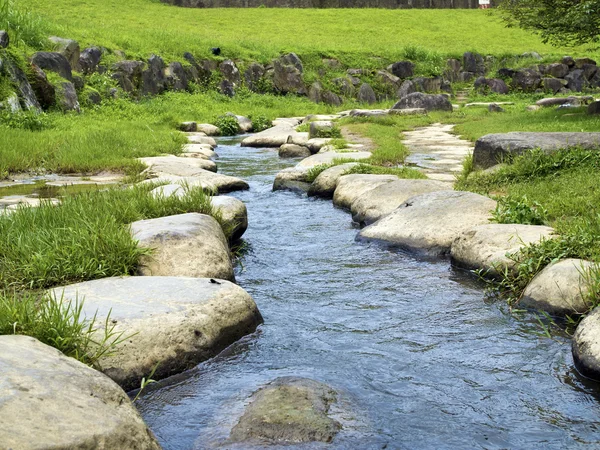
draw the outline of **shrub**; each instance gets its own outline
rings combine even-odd
[[[249,117],[252,121],[253,127],[253,131],[255,132],[259,132],[272,127],[272,120],[267,117],[263,115],[257,115],[259,116]]]
[[[238,122],[235,117],[226,115],[221,115],[212,123],[219,128],[222,136],[232,136],[237,134],[240,130]]]
[[[32,111],[23,111],[15,113],[11,113],[6,111],[0,113],[0,124],[13,129],[20,129],[32,131],[40,131],[52,127],[51,117],[44,113],[39,113]]]

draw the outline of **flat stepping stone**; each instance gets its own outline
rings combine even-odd
[[[251,398],[251,402],[238,422],[232,430],[230,436],[230,442],[286,444],[294,444],[306,442],[331,442],[335,436],[342,427],[340,423],[328,416],[330,405],[336,401],[336,392],[326,385],[306,378],[288,377],[283,377],[277,379],[254,393]]]
[[[201,133],[187,133],[186,132],[189,143],[196,144],[207,144],[214,148],[218,145],[217,144],[214,138],[206,135],[207,134]]]
[[[452,244],[451,253],[452,262],[457,266],[469,269],[481,269],[485,271],[486,276],[493,277],[499,276],[506,271],[512,271],[516,270],[516,264],[508,255],[515,254],[527,245],[553,238],[554,228],[544,226],[514,224],[484,224],[462,232]]]
[[[473,154],[473,162],[475,167],[485,169],[500,163],[514,156],[520,155],[530,150],[539,149],[548,154],[564,149],[581,148],[588,150],[600,150],[600,132],[512,132],[507,133],[489,134],[479,138],[476,142]]]
[[[218,222],[212,217],[204,214],[194,213],[188,213],[132,222],[130,228],[132,237],[139,242],[139,246],[153,249],[152,254],[141,256],[137,275],[148,276],[178,276],[216,278],[234,281],[233,268],[227,240]]]
[[[217,153],[213,150],[211,146],[206,144],[185,144],[182,149],[184,155],[192,155],[206,159],[218,158]]]
[[[288,140],[300,135],[290,124],[281,122],[281,124],[265,130],[251,135],[242,140],[241,145],[243,147],[279,147],[284,144],[288,143]],[[300,136],[307,136],[304,134]]]
[[[463,106],[466,108],[479,107],[483,107],[487,108],[491,105],[514,105],[514,102],[471,102],[473,103],[468,103]]]
[[[311,156],[311,152],[309,148],[305,146],[294,144],[283,144],[280,148],[278,153],[280,158],[305,158]]]
[[[151,183],[174,184],[186,185],[190,187],[200,187],[206,190],[214,191],[216,193],[222,194],[230,192],[249,189],[248,183],[239,178],[216,173],[208,171],[201,170],[194,176],[186,177],[163,174],[156,178],[152,178],[144,181],[141,183]]]
[[[160,450],[159,445],[125,392],[113,381],[103,374],[71,358],[31,337],[16,335],[2,335],[0,339],[0,366],[2,374],[2,388],[0,392],[0,442],[3,449],[27,450],[40,449],[82,449],[95,448],[97,443],[102,443],[102,447],[108,449],[135,449]]]
[[[309,168],[324,164],[331,164],[337,159],[363,160],[370,158],[373,155],[369,152],[354,151],[356,152],[327,152],[315,154],[299,162],[296,167],[299,168]]]
[[[288,190],[295,192],[305,192],[309,189],[310,185],[308,181],[308,168],[291,167],[283,170],[277,173],[273,185],[273,191]]]
[[[406,201],[391,213],[383,217],[373,224],[362,229],[359,234],[359,239],[369,241],[381,241],[400,248],[429,256],[444,256],[450,253],[452,242],[463,232],[478,225],[489,223],[491,212],[496,206],[496,202],[490,198],[469,192],[455,191],[437,191],[413,197]]]
[[[439,181],[427,180],[398,179],[389,183],[385,183],[365,192],[353,201],[350,208],[355,222],[368,225],[373,223],[393,211],[410,198],[423,193],[451,189],[451,185]]]
[[[208,136],[218,136],[221,134],[220,130],[217,126],[210,124],[197,124],[197,131],[203,133]]]
[[[542,310],[557,316],[582,314],[588,311],[591,305],[587,301],[586,296],[589,291],[589,287],[586,281],[586,271],[593,267],[593,263],[579,259],[567,259],[550,264],[537,274],[527,286],[519,302],[519,306]]]
[[[217,172],[217,165],[212,161],[199,158],[184,158],[171,155],[167,156],[149,157],[139,158],[139,161],[148,166],[145,172],[153,176],[170,175],[186,177],[194,177],[206,171]]]
[[[342,175],[338,180],[336,188],[333,197],[333,202],[336,206],[347,209],[350,209],[353,202],[358,198],[368,191],[384,184],[399,180],[396,175],[361,174]]]
[[[325,198],[332,198],[339,179],[347,171],[359,163],[345,163],[327,169],[320,173],[313,182],[308,190],[308,196],[315,196]]]
[[[598,306],[580,322],[572,339],[572,352],[575,366],[582,375],[595,380],[600,381],[600,308]]]
[[[109,313],[116,332],[123,332],[127,339],[117,346],[112,354],[103,356],[99,362],[103,372],[114,380],[126,390],[138,388],[143,377],[147,377],[155,367],[154,379],[158,380],[187,370],[212,357],[240,338],[254,331],[263,320],[255,303],[248,293],[238,286],[228,281],[203,278],[171,277],[112,277],[52,289],[51,293],[66,302],[84,299],[83,312],[88,319],[97,314],[96,324],[100,327],[98,333],[104,333],[103,325]]]

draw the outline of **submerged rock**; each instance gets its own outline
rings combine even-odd
[[[160,450],[159,445],[124,391],[114,382],[103,374],[28,336],[6,335],[0,337],[0,366],[2,370],[2,388],[0,392],[0,445],[3,449],[36,450],[49,449],[88,449],[101,447],[115,449]]]
[[[335,436],[342,427],[340,423],[328,416],[331,404],[336,401],[336,392],[326,385],[306,378],[283,377],[277,379],[253,394],[250,404],[239,421],[231,431],[230,440],[234,442],[266,442],[276,444],[288,444],[319,441],[324,442],[331,442]]]
[[[496,206],[496,202],[490,198],[469,192],[455,191],[438,191],[412,197],[391,213],[383,217],[373,224],[361,230],[358,237],[364,240],[373,240],[382,241],[407,250],[432,256],[443,256],[448,254],[452,243],[461,233],[478,225],[489,223],[491,212]]]
[[[128,391],[140,386],[140,381],[156,368],[153,378],[157,380],[182,372],[215,355],[240,338],[254,331],[263,320],[251,296],[240,287],[228,281],[203,278],[173,277],[115,277],[79,283],[53,289],[51,293],[66,302],[84,298],[83,312],[88,319],[97,314],[96,322],[99,334],[104,332],[103,325],[109,315],[116,332],[122,332],[126,339],[117,346],[112,354],[103,356],[100,361],[103,372]]]
[[[140,246],[153,249],[152,254],[141,256],[137,274],[147,276],[170,276],[203,277],[234,280],[233,269],[227,241],[219,223],[212,217],[204,214],[194,213],[176,215],[138,221],[131,223],[131,235],[138,241]]]

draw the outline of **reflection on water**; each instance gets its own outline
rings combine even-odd
[[[484,301],[482,288],[467,274],[453,270],[446,261],[424,261],[370,244],[357,243],[349,215],[333,207],[330,201],[314,200],[289,192],[270,192],[275,173],[293,162],[280,160],[274,150],[219,146],[219,172],[244,177],[251,185],[250,191],[233,194],[248,205],[250,225],[245,237],[250,247],[235,275],[240,285],[251,293],[266,320],[258,332],[237,343],[212,360],[152,388],[139,401],[140,410],[165,449],[241,448],[223,444],[253,391],[277,377],[291,375],[308,377],[330,385],[341,393],[337,416],[346,426],[332,444],[305,444],[285,448],[375,449],[508,448],[578,448],[600,443],[597,384],[583,380],[573,371],[569,341],[563,337],[541,338],[532,316],[509,316],[503,304]]]

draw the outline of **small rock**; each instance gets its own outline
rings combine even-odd
[[[310,186],[308,193],[307,191],[308,196],[313,196],[325,198],[332,198],[339,179],[347,170],[357,165],[359,163],[346,163],[344,164],[337,165],[327,169],[320,173]]]
[[[184,122],[179,125],[179,130],[185,132],[194,132],[198,131],[197,123],[192,121],[190,122]]]
[[[572,339],[572,352],[575,366],[582,375],[595,380],[600,381],[600,308],[597,307],[580,322]]]
[[[205,133],[208,136],[218,136],[221,134],[220,130],[217,126],[210,124],[199,124],[197,125],[197,129],[196,131]]]
[[[235,95],[235,86],[231,81],[227,80],[222,80],[219,85],[219,89],[220,93],[226,96],[230,97],[234,97]]]
[[[568,315],[581,314],[587,312],[591,305],[587,302],[586,294],[590,291],[586,281],[586,272],[594,265],[590,262],[578,259],[566,259],[551,264],[538,273],[527,286],[519,303],[520,306],[542,310],[554,315]]]
[[[308,182],[308,169],[304,168],[292,167],[279,171],[275,178],[272,190],[274,191],[283,190],[288,190],[296,192],[305,192],[309,189],[310,185]]]
[[[505,111],[502,107],[495,103],[493,103],[488,106],[488,111],[491,112],[505,112]]]
[[[329,121],[314,121],[310,123],[309,134],[309,139],[323,137],[321,133],[331,133],[334,127],[333,122]]]
[[[79,59],[78,64],[84,74],[89,74],[95,72],[101,60],[102,56],[102,50],[97,47],[90,47],[83,50],[80,55]]]
[[[3,49],[8,47],[10,42],[9,34],[4,30],[0,30],[0,48]]]
[[[296,158],[300,157],[303,158],[311,156],[311,152],[307,147],[299,145],[291,144],[285,144],[280,147],[279,152],[279,157],[284,158]]]
[[[387,70],[397,77],[401,79],[405,79],[414,76],[414,64],[409,61],[400,61],[392,64],[388,66]]]
[[[600,114],[600,101],[595,101],[589,105],[587,109],[587,113],[590,114]]]

